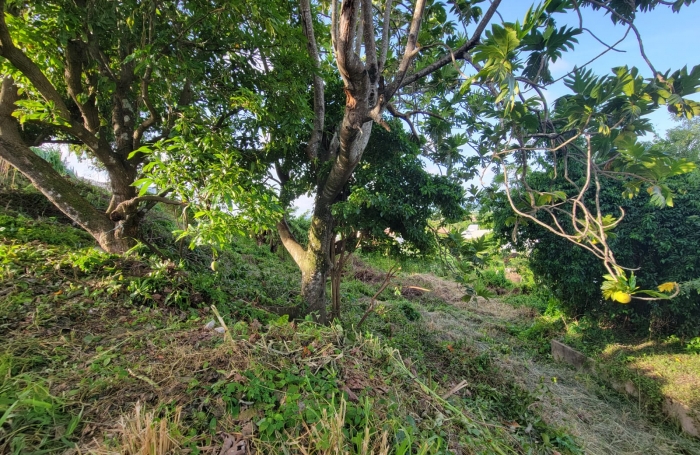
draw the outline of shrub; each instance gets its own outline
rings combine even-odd
[[[603,300],[600,288],[602,276],[606,273],[601,261],[588,252],[534,224],[520,225],[518,231],[518,245],[522,250],[531,247],[530,264],[537,281],[549,287],[560,300],[565,311],[571,316],[591,315],[598,319],[604,319],[613,324],[624,324],[641,332],[659,335],[674,333],[687,337],[700,336],[700,325],[695,323],[700,316],[700,282],[693,281],[700,275],[700,255],[694,254],[700,244],[700,218],[696,215],[700,207],[700,171],[675,177],[666,182],[676,194],[674,206],[661,209],[652,206],[644,195],[631,199],[622,198],[622,182],[606,181],[600,195],[602,212],[619,215],[621,207],[627,215],[610,237],[609,242],[619,264],[635,270],[638,280],[643,288],[652,289],[664,282],[681,282],[682,294],[671,300],[647,301],[634,300],[626,306]],[[513,214],[506,204],[494,205],[495,230],[510,241],[512,228],[506,225],[506,219]],[[532,187],[550,190],[567,186],[560,179],[552,181],[547,175],[534,173],[530,178]]]

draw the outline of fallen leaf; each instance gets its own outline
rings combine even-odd
[[[220,452],[219,451],[219,455],[247,455],[247,442],[243,439],[234,439],[232,436],[228,435],[225,439]]]
[[[348,386],[344,386],[343,389],[347,394],[349,400],[355,402],[359,402],[359,398]]]

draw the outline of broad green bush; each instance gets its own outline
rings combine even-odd
[[[637,331],[659,335],[674,333],[690,338],[700,335],[700,294],[697,279],[700,275],[700,256],[697,252],[700,242],[700,170],[670,179],[667,183],[675,193],[675,206],[660,209],[651,205],[644,194],[629,200],[622,196],[622,182],[607,180],[600,196],[603,213],[619,215],[621,207],[625,212],[625,218],[612,233],[609,243],[619,264],[634,270],[638,281],[643,288],[652,289],[666,281],[681,283],[681,294],[672,300],[643,301],[633,299],[629,305],[623,305],[604,300],[600,290],[602,276],[606,273],[601,261],[588,252],[534,224],[519,225],[517,235],[517,247],[530,250],[530,265],[537,281],[551,288],[569,316],[590,315],[609,324],[630,327]],[[505,222],[512,214],[507,204],[493,203],[495,230],[510,242],[513,228]],[[566,186],[562,179],[552,181],[548,175],[533,173],[530,179],[531,186],[549,191]]]

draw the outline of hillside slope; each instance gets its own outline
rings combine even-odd
[[[123,258],[101,253],[81,231],[51,219],[35,220],[11,211],[0,215],[0,337],[5,341],[0,348],[0,453],[22,454],[43,453],[209,453],[213,454],[276,453],[362,454],[579,453],[635,453],[656,444],[661,453],[693,453],[699,446],[654,428],[594,387],[575,393],[575,373],[534,359],[531,349],[508,334],[510,324],[527,324],[529,313],[495,302],[465,308],[456,285],[427,275],[400,277],[392,294],[388,289],[360,332],[355,329],[384,273],[356,261],[343,282],[344,314],[341,322],[325,328],[308,321],[288,321],[265,310],[296,302],[298,277],[291,261],[242,238],[219,256],[220,268],[215,274],[207,266],[211,258],[206,251],[191,252],[186,260],[162,260],[143,248]],[[401,292],[410,283],[433,290],[427,293]],[[609,423],[596,422],[605,413]],[[579,400],[590,403],[581,409]]]

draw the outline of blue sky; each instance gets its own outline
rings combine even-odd
[[[690,68],[700,63],[700,4],[696,3],[681,9],[680,13],[673,13],[670,7],[661,6],[649,13],[639,14],[634,22],[642,36],[645,52],[657,70],[662,72],[679,69],[686,65]],[[626,39],[616,47],[625,53],[610,51],[589,65],[596,74],[606,74],[614,67],[622,65],[637,66],[644,77],[652,77],[651,71],[642,58],[639,49],[639,44],[631,31]],[[565,74],[576,66],[580,66],[592,59],[605,50],[604,46],[587,33],[578,36],[579,43],[574,51],[563,54],[563,58],[552,65],[552,74],[555,79]],[[609,16],[602,11],[593,11],[587,8],[583,14],[583,25],[590,30],[599,38],[610,45],[616,42],[624,35],[626,28],[621,25],[614,25]],[[506,21],[522,20],[531,2],[520,0],[505,0],[500,10]],[[661,108],[649,117],[653,120],[657,133],[663,136],[666,130],[674,126],[675,121],[665,108]],[[557,18],[558,26],[568,25],[574,27],[579,27],[578,17],[572,14],[562,15]],[[561,83],[547,91],[552,100],[566,93],[566,89]],[[700,100],[700,96],[696,95],[693,99]]]

